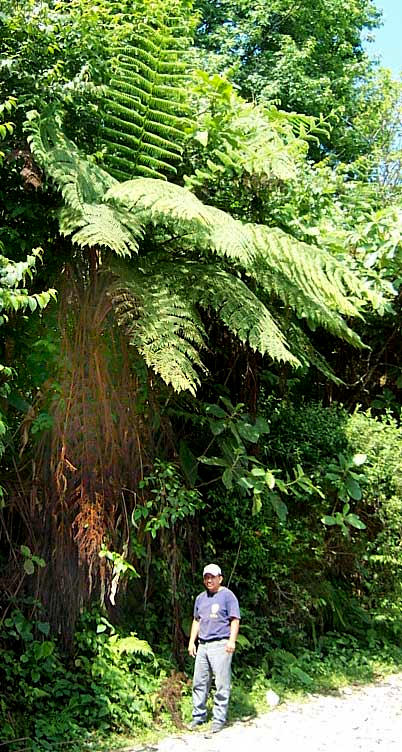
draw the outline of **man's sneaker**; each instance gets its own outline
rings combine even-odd
[[[224,723],[214,722],[213,723],[211,729],[212,733],[217,733],[221,731],[224,727],[225,725]]]
[[[195,719],[187,726],[188,730],[192,731],[196,730],[200,727],[205,724],[205,720],[199,720]]]

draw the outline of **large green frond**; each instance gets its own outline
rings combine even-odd
[[[340,262],[333,256],[317,246],[309,245],[298,240],[280,230],[262,225],[249,224],[247,226],[252,236],[256,250],[258,249],[260,262],[288,279],[309,298],[319,304],[324,304],[328,309],[333,310],[348,316],[358,316],[363,303],[367,298],[367,290],[358,275],[351,273],[346,264]]]
[[[131,344],[137,348],[149,366],[177,391],[188,389],[194,393],[199,383],[199,372],[204,369],[199,353],[205,346],[206,335],[199,313],[200,308],[214,311],[216,315],[235,336],[263,354],[268,354],[273,360],[290,362],[294,367],[301,363],[288,347],[283,333],[269,311],[240,278],[232,275],[216,266],[172,258],[168,260],[156,252],[142,259],[137,268],[113,265],[112,269],[117,278],[110,290],[113,306],[120,324],[125,327]]]
[[[84,204],[80,212],[75,211],[68,207],[62,208],[59,215],[60,231],[63,236],[71,236],[72,242],[82,247],[102,247],[111,250],[119,256],[128,256],[138,251],[138,243],[143,234],[142,224],[135,215],[104,204]]]
[[[177,164],[181,159],[185,129],[188,124],[187,87],[186,65],[181,60],[183,51],[189,44],[189,34],[183,9],[177,10],[177,3],[167,1],[154,18],[144,19],[130,37],[111,51],[113,71],[104,100],[104,108],[102,136],[107,149],[106,163],[110,172],[120,180],[126,180],[138,175],[163,178],[168,174],[175,174]]]
[[[189,190],[177,185],[150,178],[139,178],[113,186],[106,194],[105,200],[128,208],[135,212],[141,211],[144,220],[157,226],[163,225],[171,229],[173,236],[188,236],[188,246],[199,250],[212,251],[244,265],[250,263],[254,253],[253,240],[245,225],[219,209],[204,204]]]
[[[286,322],[286,335],[291,347],[292,351],[297,357],[301,365],[305,367],[313,366],[325,376],[329,380],[337,384],[343,384],[342,380],[337,377],[324,357],[316,350],[308,337],[296,321]]]
[[[278,324],[263,302],[254,294],[240,277],[220,268],[215,264],[207,264],[188,261],[176,263],[173,275],[175,286],[183,291],[196,305],[206,309],[211,308],[230,331],[244,343],[248,344],[263,355],[268,354],[273,360],[288,362],[295,366],[300,364],[287,345],[285,337]],[[172,261],[165,264],[159,262],[157,271],[161,281],[172,274]]]
[[[107,248],[122,256],[128,255],[138,250],[138,241],[144,232],[141,220],[135,213],[124,208],[102,203],[103,196],[108,189],[116,184],[116,180],[80,152],[75,144],[64,136],[49,119],[34,118],[29,124],[29,140],[33,154],[48,176],[60,191],[66,204],[61,210],[59,216],[61,234],[72,237],[72,241],[82,247],[98,246]]]
[[[101,201],[106,191],[117,182],[112,176],[89,159],[87,155],[82,154],[74,143],[64,135],[59,118],[53,114],[38,117],[37,113],[32,113],[31,118],[26,125],[30,147],[39,164],[61,192],[67,205],[79,212],[82,205]]]
[[[131,345],[135,347],[143,357],[147,365],[160,375],[163,380],[177,391],[188,390],[194,394],[200,382],[199,372],[205,370],[198,351],[204,347],[205,332],[198,313],[186,294],[179,290],[173,291],[174,285],[162,284],[158,274],[153,275],[141,268],[136,269],[124,267],[110,289],[110,295],[118,322],[125,328]],[[118,269],[114,266],[114,273],[118,274]]]
[[[370,301],[370,290],[359,276],[350,272],[341,262],[319,247],[303,243],[275,228],[249,224],[247,227],[254,241],[256,252],[253,265],[248,271],[268,293],[272,292],[303,319],[307,320],[312,329],[321,326],[337,336],[358,347],[364,346],[361,339],[348,325],[343,317],[361,317],[361,310],[366,303]]]

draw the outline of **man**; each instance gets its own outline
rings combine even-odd
[[[197,596],[194,606],[194,614],[188,648],[189,655],[195,658],[193,685],[193,718],[190,728],[194,730],[206,721],[206,703],[213,676],[215,680],[216,691],[214,697],[212,733],[217,733],[224,727],[227,715],[231,685],[231,664],[239,629],[240,614],[238,601],[233,592],[221,584],[223,579],[220,567],[214,563],[204,567],[203,576],[205,590]],[[198,649],[195,645],[198,638]]]

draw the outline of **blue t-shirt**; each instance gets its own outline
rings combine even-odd
[[[218,639],[229,638],[230,634],[230,622],[232,618],[240,619],[240,613],[238,600],[232,591],[225,587],[221,587],[221,589],[215,593],[205,591],[198,595],[195,601],[194,608],[194,619],[200,621],[199,638],[207,641]]]

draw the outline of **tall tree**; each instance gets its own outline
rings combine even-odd
[[[209,53],[200,59],[216,71],[230,70],[231,75],[245,97],[279,103],[284,110],[325,117],[332,127],[330,137],[323,140],[323,145],[346,161],[353,159],[363,150],[368,152],[368,146],[361,142],[357,122],[362,107],[375,112],[375,93],[366,89],[366,103],[362,104],[361,83],[372,78],[372,67],[363,47],[364,35],[379,25],[380,14],[372,0],[347,0],[343,2],[336,0],[309,0],[302,2],[291,0],[263,0],[257,3],[232,0],[198,0],[196,6],[200,12],[200,23],[196,37],[196,45]],[[348,136],[353,128],[353,137]]]

